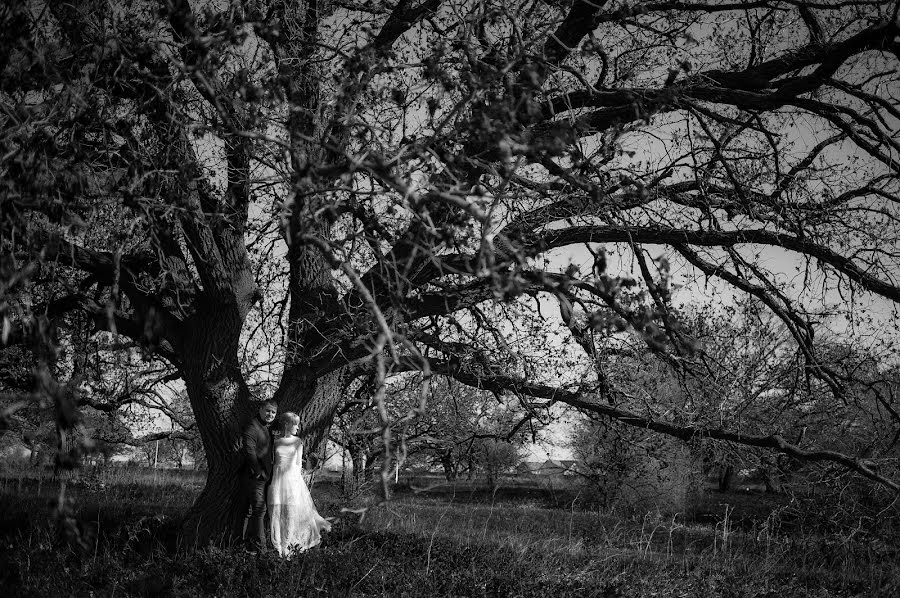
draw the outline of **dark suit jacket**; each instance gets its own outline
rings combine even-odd
[[[271,478],[273,464],[272,443],[270,433],[268,429],[257,416],[254,416],[244,429],[242,437],[244,460],[244,472],[255,477],[261,473],[265,474],[266,480]]]

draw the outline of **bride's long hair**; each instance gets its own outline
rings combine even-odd
[[[292,412],[285,412],[277,416],[272,426],[272,429],[274,433],[281,437],[285,437],[289,429],[294,425],[299,425],[300,419],[296,413]]]

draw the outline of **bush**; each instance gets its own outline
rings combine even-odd
[[[578,422],[573,435],[573,449],[579,465],[577,470],[585,492],[585,500],[596,503],[601,509],[621,512],[630,516],[656,510],[666,513],[690,513],[693,508],[693,496],[702,484],[699,468],[687,444],[679,440],[661,436],[611,420],[596,420],[586,419]]]

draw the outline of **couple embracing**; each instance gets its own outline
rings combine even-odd
[[[271,542],[280,556],[289,556],[294,550],[305,551],[321,542],[321,532],[330,530],[330,523],[318,514],[302,474],[303,462],[303,446],[298,436],[299,417],[290,411],[277,415],[277,404],[270,400],[261,403],[258,412],[245,427],[242,435],[243,463],[239,474],[244,487],[247,506],[246,515],[236,536],[245,538],[252,549],[266,551],[265,516],[268,510]]]

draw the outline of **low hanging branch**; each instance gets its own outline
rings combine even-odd
[[[603,415],[628,425],[649,430],[688,441],[697,438],[705,438],[730,442],[747,446],[772,449],[805,461],[830,462],[839,464],[900,494],[900,483],[879,474],[868,462],[836,451],[824,450],[804,450],[777,434],[765,435],[744,434],[722,429],[698,426],[681,425],[642,415],[591,399],[593,395],[530,382],[516,377],[501,375],[485,375],[472,372],[456,361],[432,362],[432,372],[449,376],[467,385],[495,392],[513,392],[550,401],[549,405],[559,401],[583,411]]]

